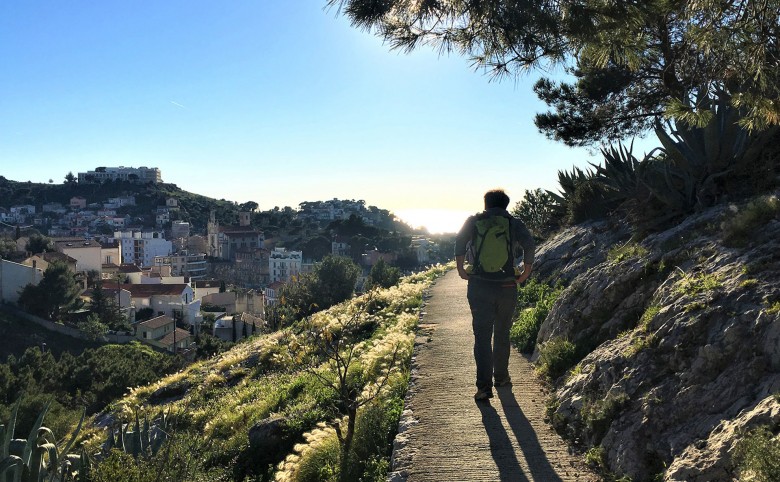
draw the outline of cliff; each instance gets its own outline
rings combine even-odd
[[[734,448],[750,429],[761,426],[776,434],[780,428],[780,239],[780,210],[776,196],[767,196],[741,206],[723,205],[693,215],[677,226],[636,240],[621,223],[602,222],[575,226],[561,232],[538,248],[537,277],[550,284],[560,281],[566,286],[539,330],[534,360],[561,339],[571,342],[577,363],[556,381],[554,398],[549,407],[549,416],[556,429],[575,443],[598,454],[609,471],[635,480],[702,481],[732,480],[739,476]]]

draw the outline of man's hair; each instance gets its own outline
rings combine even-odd
[[[494,189],[496,190],[491,190],[485,193],[484,197],[485,209],[496,208],[507,209],[510,200],[507,194],[501,189]]]

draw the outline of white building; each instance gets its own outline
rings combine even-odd
[[[172,243],[164,238],[164,233],[156,231],[147,232],[137,231],[118,231],[114,233],[114,239],[121,243],[122,263],[129,264],[134,264],[143,267],[149,267],[153,265],[155,257],[162,256],[169,256],[172,252]]]
[[[301,273],[302,263],[302,251],[288,251],[283,248],[276,248],[269,254],[269,267],[270,283],[277,281],[286,282],[290,280],[292,276],[296,276]]]
[[[101,244],[95,240],[89,240],[77,237],[71,238],[54,238],[54,248],[59,252],[69,256],[77,261],[76,266],[76,272],[82,272],[95,271],[102,272],[102,267],[103,261]]]
[[[167,256],[158,256],[153,259],[154,266],[163,267],[170,267],[172,276],[185,276],[195,280],[203,279],[207,273],[206,253],[192,254],[181,253]]]
[[[113,181],[118,180],[145,183],[149,182],[156,183],[162,182],[160,169],[155,167],[149,168],[142,166],[138,168],[120,166],[118,167],[99,167],[94,170],[78,174],[78,182],[81,183]]]
[[[4,260],[0,260],[0,302],[16,303],[19,298],[19,293],[23,288],[29,284],[36,285],[40,282],[43,276],[43,269],[32,267]]]

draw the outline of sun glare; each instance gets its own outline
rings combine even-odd
[[[466,218],[475,213],[467,211],[440,209],[404,209],[393,212],[395,215],[411,226],[417,228],[426,228],[430,234],[451,233],[455,233],[460,229]]]

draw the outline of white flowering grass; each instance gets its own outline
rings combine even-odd
[[[313,373],[332,374],[332,362],[322,357],[309,342],[312,336],[298,325],[270,334],[254,337],[209,360],[198,362],[177,373],[146,386],[133,388],[129,395],[114,405],[115,415],[124,420],[131,420],[136,409],[155,410],[160,408],[149,403],[149,398],[156,390],[177,383],[187,383],[191,387],[181,398],[167,404],[176,414],[179,429],[208,443],[212,452],[207,459],[222,461],[233,460],[246,445],[248,429],[260,420],[276,413],[283,414],[303,438],[294,453],[282,462],[277,476],[277,480],[326,480],[333,465],[333,452],[338,459],[338,441],[332,426],[339,417],[334,410],[334,395],[320,384]],[[388,400],[390,396],[403,397],[423,292],[437,276],[449,269],[439,265],[424,273],[405,278],[395,287],[374,291],[313,315],[309,320],[312,329],[327,332],[334,336],[360,336],[354,343],[354,364],[349,370],[360,370],[360,399]],[[313,469],[322,479],[283,478],[295,474],[311,474]],[[342,333],[344,326],[354,317],[357,322],[350,333]]]

